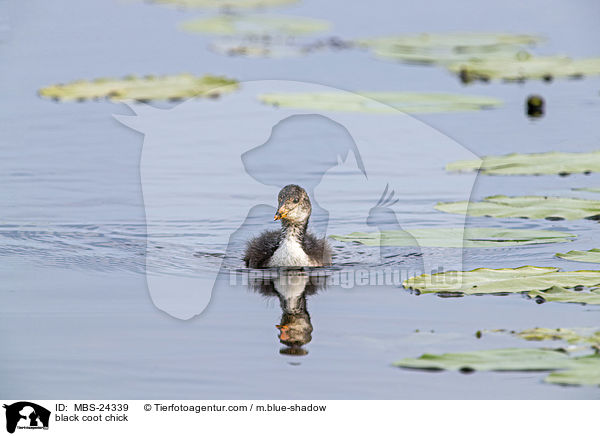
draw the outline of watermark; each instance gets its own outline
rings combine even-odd
[[[37,430],[42,429],[46,430],[49,428],[49,424],[51,412],[44,407],[32,402],[24,401],[20,401],[8,405],[4,403],[3,408],[5,409],[6,425],[7,432],[12,434],[17,430]]]
[[[424,273],[420,270],[414,270],[397,267],[375,267],[371,268],[363,268],[336,270],[324,269],[312,269],[308,270],[283,268],[262,270],[254,269],[243,271],[228,271],[229,285],[250,287],[276,280],[280,285],[293,286],[299,283],[315,286],[324,289],[330,286],[339,287],[343,289],[350,289],[360,286],[390,286],[401,287],[406,280],[413,277],[418,277]],[[444,271],[439,269],[431,272],[431,283],[438,284],[457,282],[458,272],[449,272],[445,274],[435,275]]]
[[[188,319],[200,314],[208,304],[214,288],[229,283],[217,281],[220,273],[242,267],[244,246],[249,239],[265,230],[277,230],[278,223],[273,223],[278,191],[284,186],[295,183],[306,190],[313,205],[309,230],[319,236],[335,234],[404,232],[412,247],[420,248],[418,242],[404,224],[418,216],[430,217],[436,200],[469,201],[477,172],[455,176],[443,170],[448,161],[478,158],[457,142],[417,119],[374,100],[346,91],[317,84],[291,81],[266,80],[240,83],[239,90],[216,99],[192,99],[169,109],[160,109],[144,104],[130,104],[136,116],[118,116],[121,122],[144,134],[140,171],[146,217],[147,235],[145,260],[147,285],[154,304],[160,309],[177,318]],[[369,113],[285,108],[262,104],[258,98],[265,93],[333,93],[362,100],[374,111]],[[362,271],[333,275],[342,287],[383,283],[399,286],[412,270],[375,273]],[[462,250],[455,250],[440,263],[439,252],[423,250],[414,272],[454,269],[461,264]],[[175,238],[187,235],[185,243],[195,246],[196,255],[183,258],[177,250],[177,245],[165,246],[164,239],[172,231]],[[397,248],[380,245],[380,265],[387,265]],[[340,253],[334,250],[334,266],[343,259],[377,254]],[[464,228],[465,217],[458,215],[451,219],[454,228]],[[178,227],[181,222],[197,231],[193,237]],[[433,221],[426,219],[422,226],[430,227]],[[165,271],[165,265],[182,265]]]

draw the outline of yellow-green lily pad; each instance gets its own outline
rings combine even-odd
[[[596,263],[600,263],[600,249],[591,249],[586,251],[581,251],[573,250],[566,253],[557,253],[556,256],[568,260],[582,262]]]
[[[441,93],[391,92],[361,92],[357,94],[337,92],[324,92],[320,93],[281,93],[265,94],[258,96],[261,102],[279,107],[287,107],[299,109],[333,111],[392,113],[399,111],[410,113],[423,113],[469,111],[496,107],[501,105],[502,101],[498,99],[484,96]],[[373,100],[383,103],[387,106],[374,103]]]
[[[553,152],[526,154],[515,153],[501,156],[486,156],[481,159],[457,161],[449,164],[445,167],[449,171],[459,171],[463,172],[478,171],[482,174],[491,175],[531,175],[554,174],[566,175],[573,173],[588,173],[600,171],[600,151],[582,153],[570,152]]]
[[[486,216],[500,218],[526,218],[556,220],[565,219],[569,220],[582,219],[600,219],[600,201],[584,199],[540,196],[523,196],[511,197],[498,195],[485,198],[481,201],[466,201],[439,203],[434,207],[442,212],[474,216]]]
[[[224,10],[247,9],[259,9],[287,5],[296,3],[300,0],[146,0],[151,3],[163,4],[186,8],[195,8],[218,9]]]
[[[571,59],[565,56],[529,56],[517,55],[510,58],[503,57],[495,58],[491,57],[475,59],[463,60],[448,65],[448,69],[453,72],[474,79],[500,79],[508,81],[521,81],[527,79],[543,79],[548,80],[553,78],[568,77],[578,77],[600,74],[600,58]]]
[[[506,348],[504,349],[481,350],[458,353],[432,354],[424,354],[417,358],[408,358],[395,362],[395,366],[405,368],[429,370],[457,370],[465,372],[480,371],[554,371],[543,380],[549,383],[575,385],[600,385],[600,354],[595,354],[580,356],[572,356],[562,351],[532,348]]]
[[[429,293],[471,295],[507,293],[526,293],[533,298],[537,297],[547,301],[554,301],[590,304],[600,304],[600,290],[594,289],[588,292],[583,290],[577,291],[566,288],[575,288],[600,286],[600,271],[585,270],[577,271],[559,271],[558,268],[547,267],[524,266],[517,268],[506,268],[496,269],[480,268],[469,271],[451,271],[432,274],[425,274],[407,279],[402,283],[405,288],[417,290],[421,293]]]
[[[214,98],[224,93],[231,92],[238,88],[238,81],[224,77],[207,75],[203,76],[195,76],[191,74],[179,74],[181,75],[158,76],[147,76],[139,78],[134,76],[128,76],[122,79],[101,78],[90,81],[77,81],[65,84],[60,84],[42,88],[39,92],[40,96],[62,101],[81,101],[89,99],[98,99],[105,98],[115,101],[124,101],[129,100],[140,101],[163,100],[176,100],[194,97],[205,97]]]
[[[544,382],[563,385],[579,385],[600,386],[600,353],[591,355],[574,358],[576,364],[572,367],[564,371],[559,371],[553,372],[546,377]]]
[[[544,290],[532,290],[527,294],[532,298],[540,299],[547,302],[559,302],[585,304],[600,304],[600,288],[595,288],[587,290],[577,290],[580,286],[572,287],[576,290],[567,289],[562,286],[552,286],[551,288]]]
[[[333,235],[329,237],[342,242],[355,242],[370,246],[414,246],[416,241],[419,247],[477,248],[503,247],[536,244],[568,242],[576,236],[569,233],[547,230],[519,229],[487,228],[469,228],[407,228],[406,231],[401,230],[370,233],[354,232],[347,235]]]
[[[424,354],[417,358],[406,358],[394,363],[395,366],[406,368],[437,370],[458,370],[467,372],[474,371],[544,371],[569,368],[575,365],[568,354],[560,351],[531,348],[506,348],[499,349],[472,351],[459,353],[431,354]]]
[[[600,187],[588,187],[584,188],[573,188],[573,190],[578,191],[590,192],[595,193],[600,193]]]
[[[526,46],[535,44],[543,40],[539,36],[526,35],[491,33],[459,33],[433,34],[423,33],[374,38],[359,40],[358,43],[371,49],[377,57],[413,63],[446,64],[460,60],[466,60],[485,58],[492,56],[498,58],[511,58]]]
[[[222,15],[214,17],[202,18],[189,21],[182,23],[181,28],[186,31],[196,33],[205,33],[217,35],[267,36],[275,35],[298,36],[309,35],[329,30],[331,26],[328,21],[295,16],[282,16],[256,14],[252,15]],[[265,41],[264,45],[268,45]]]

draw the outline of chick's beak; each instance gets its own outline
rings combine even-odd
[[[290,339],[289,330],[290,329],[288,325],[276,325],[276,327],[280,330],[279,339],[285,341],[289,340]]]
[[[278,219],[286,218],[287,214],[287,212],[284,208],[283,206],[279,208],[274,217],[274,220],[280,220]]]

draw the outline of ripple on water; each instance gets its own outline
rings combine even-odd
[[[231,242],[228,246],[218,241],[211,223],[177,221],[161,223],[147,228],[144,223],[90,224],[4,224],[0,226],[0,256],[6,257],[13,256],[21,261],[69,269],[76,268],[104,271],[122,270],[141,274],[145,273],[147,255],[152,254],[154,273],[198,275],[223,269],[234,270],[244,267],[242,261],[246,241]],[[382,268],[396,268],[409,275],[420,274],[424,271],[423,261],[425,257],[445,270],[482,267],[496,268],[520,266],[533,263],[540,266],[553,266],[557,261],[553,254],[562,250],[585,248],[589,243],[591,222],[549,224],[542,221],[521,221],[506,223],[509,228],[540,228],[569,231],[578,235],[577,241],[566,244],[546,244],[516,247],[474,248],[467,249],[423,247],[384,247],[368,246],[353,242],[342,242],[330,240],[334,255],[334,267],[348,270]]]
[[[205,244],[206,233],[193,231],[190,224],[177,224],[161,226],[161,232],[147,231],[145,224],[103,224],[99,225],[81,224],[57,225],[0,225],[0,257],[18,256],[21,261],[29,261],[49,267],[76,268],[104,271],[121,270],[137,273],[144,273],[146,266],[146,254],[153,253],[155,272],[171,274],[189,274],[199,270],[199,258],[202,259],[202,268],[219,270],[224,254],[224,247],[217,244]],[[151,243],[147,244],[149,234]],[[197,247],[203,247],[201,252]]]

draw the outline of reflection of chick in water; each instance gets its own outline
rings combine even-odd
[[[278,338],[286,347],[280,350],[280,354],[295,355],[305,355],[309,352],[302,347],[311,341],[313,328],[306,304],[306,297],[325,287],[326,278],[321,276],[312,276],[302,271],[282,271],[276,276],[265,277],[251,281],[251,287],[262,294],[279,298],[282,311],[281,323],[276,326],[279,331]]]

